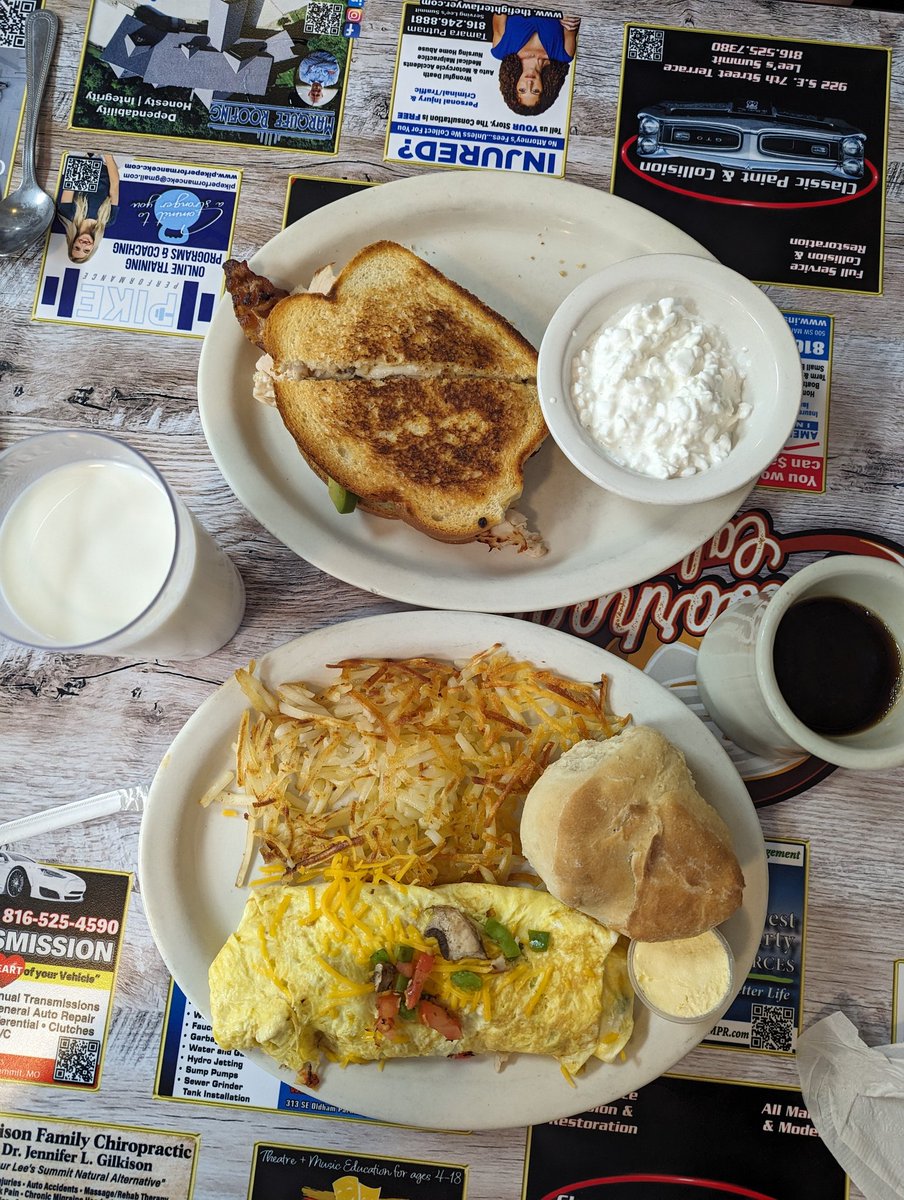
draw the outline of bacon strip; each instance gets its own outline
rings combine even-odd
[[[224,263],[226,287],[232,298],[235,315],[246,337],[254,344],[264,349],[262,341],[263,330],[268,314],[277,303],[289,294],[286,290],[279,288],[268,279],[251,271],[246,261],[230,259]]]

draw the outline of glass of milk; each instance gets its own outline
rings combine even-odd
[[[238,571],[147,459],[127,444],[104,434],[72,430],[43,433],[17,442],[0,455],[0,635],[30,647],[103,655],[142,655],[155,658],[194,659],[212,653],[231,638],[239,626],[245,607],[244,587]]]

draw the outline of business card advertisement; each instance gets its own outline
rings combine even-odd
[[[792,1056],[802,1026],[809,850],[808,842],[793,840],[766,840],[769,886],[765,926],[752,967],[735,1000],[702,1044]]]
[[[197,1135],[126,1126],[0,1113],[0,1194],[7,1200],[86,1200],[90,1197],[115,1197],[119,1200],[188,1200],[192,1193],[200,1139]]]
[[[172,981],[165,1018],[157,1069],[154,1093],[156,1098],[211,1104],[224,1104],[247,1108],[362,1121],[367,1119],[334,1107],[283,1082],[262,1069],[239,1051],[227,1051],[218,1046],[213,1037],[210,1026],[199,1011]]]
[[[93,0],[70,120],[70,127],[116,133],[260,146],[319,154],[335,154],[338,143],[351,50],[361,26],[362,3],[311,2],[297,5],[263,4],[261,0],[157,0],[152,4],[124,4],[116,0]]]
[[[384,158],[434,167],[451,166],[562,176],[565,170],[575,57],[579,39],[579,19],[558,10],[465,1],[453,4],[448,0],[421,0],[404,6]]]
[[[25,92],[25,24],[27,16],[43,7],[42,0],[1,0],[0,5],[0,199],[10,190],[15,152],[23,115]]]
[[[104,152],[66,153],[62,162],[56,200],[57,211],[48,238],[32,316],[37,320],[150,333],[204,337],[223,287],[222,263],[229,256],[241,178],[239,169],[135,159]]]
[[[254,1148],[249,1200],[465,1200],[468,1169],[465,1165],[402,1160],[347,1151],[319,1150],[314,1148],[257,1143]]]
[[[702,242],[722,261],[756,281],[873,294],[882,292],[883,232],[891,51],[887,48],[631,23],[626,25],[612,187],[615,193],[655,211]]]
[[[714,723],[703,705],[696,681],[696,657],[699,644],[710,625],[734,600],[774,591],[800,567],[815,558],[836,554],[855,554],[883,558],[904,566],[904,547],[878,534],[841,527],[813,526],[790,530],[777,529],[768,510],[754,507],[733,516],[718,532],[679,562],[647,581],[568,607],[519,614],[525,619],[584,638],[633,664],[681,699],[709,728],[731,758],[756,806],[761,807],[795,796],[824,779],[837,768],[804,752],[797,758],[764,758],[733,744]]]
[[[287,189],[283,220],[283,229],[327,204],[372,186],[376,186],[376,182],[305,175],[298,174],[290,176]]]
[[[800,1092],[788,1087],[666,1075],[613,1103],[529,1129],[522,1200],[713,1200],[727,1196],[757,1200],[844,1200],[848,1195],[847,1176],[816,1133]]]
[[[8,847],[0,852],[0,1080],[88,1089],[98,1088],[132,876],[125,873],[43,863]]]
[[[789,440],[781,452],[759,478],[758,486],[780,490],[819,494],[825,492],[826,484],[831,368],[834,318],[820,314],[785,312],[784,317],[795,337],[802,364],[803,386],[799,413]]]

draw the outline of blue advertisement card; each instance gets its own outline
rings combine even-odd
[[[173,981],[165,1018],[154,1093],[157,1098],[189,1101],[295,1113],[305,1116],[321,1116],[364,1121],[368,1119],[339,1109],[288,1085],[265,1071],[238,1051],[223,1050],[214,1041],[210,1027],[200,1012]]]
[[[222,263],[229,256],[241,178],[239,169],[137,159],[99,151],[64,155],[56,199],[56,215],[49,234],[32,317],[37,320],[152,333],[204,337],[223,287]]]
[[[752,968],[733,1003],[702,1044],[791,1055],[802,1026],[802,1012],[809,847],[807,842],[792,840],[766,840],[769,877],[768,908],[762,937]]]
[[[824,314],[783,312],[785,319],[794,335],[800,356],[803,375],[803,387],[799,414],[785,447],[758,479],[756,486],[807,493],[825,493],[826,485],[830,392],[834,318]]]
[[[42,8],[41,0],[0,0],[0,199],[10,190],[15,152],[22,119],[25,93],[25,22],[28,14]]]

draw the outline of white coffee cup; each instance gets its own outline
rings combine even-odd
[[[805,752],[836,765],[857,769],[882,769],[904,764],[904,689],[899,682],[896,698],[887,713],[867,728],[844,735],[823,735],[809,728],[792,712],[777,683],[773,657],[776,634],[783,618],[793,605],[819,597],[830,597],[859,605],[880,620],[896,642],[899,656],[904,662],[904,567],[889,560],[867,556],[832,556],[803,568],[772,593],[745,599],[729,606],[710,626],[702,641],[696,661],[697,684],[705,706],[714,722],[737,745],[766,757],[798,757]]]
[[[134,655],[192,660],[212,653],[231,638],[239,626],[245,607],[244,586],[234,565],[145,457],[126,443],[103,434],[78,430],[59,430],[21,439],[0,455],[0,635],[34,648],[100,655]]]

